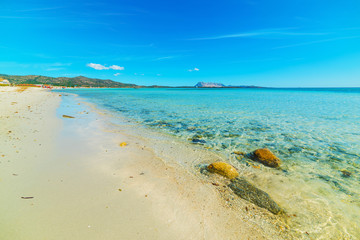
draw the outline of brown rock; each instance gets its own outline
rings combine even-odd
[[[63,118],[75,118],[75,117],[67,115],[62,115]]]
[[[272,153],[269,149],[265,148],[261,149],[258,149],[256,150],[250,154],[250,158],[263,164],[267,166],[275,168],[280,166],[281,162],[281,160]]]
[[[231,165],[227,163],[221,162],[214,162],[207,167],[208,171],[219,174],[230,179],[231,179],[235,178],[239,176],[239,174],[235,168]]]

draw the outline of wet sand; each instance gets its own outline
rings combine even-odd
[[[15,88],[3,87],[0,91],[0,144],[0,239],[123,239],[292,239],[291,235],[284,220],[244,200],[237,198],[224,185],[227,181],[218,176],[199,177],[200,173],[196,170],[192,171],[183,167],[182,162],[193,162],[200,157],[217,160],[217,156],[200,150],[183,148],[179,143],[168,141],[160,147],[153,148],[160,141],[154,141],[150,138],[144,138],[131,131],[113,128],[107,121],[107,117],[96,112],[92,108],[70,96],[61,96],[57,93],[34,88],[19,92]],[[63,118],[62,115],[69,115],[75,118]],[[128,144],[123,147],[119,146],[122,141]]]

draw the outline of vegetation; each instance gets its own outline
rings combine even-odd
[[[116,88],[129,88],[140,87],[134,84],[129,84],[117,82],[110,80],[105,80],[92,78],[88,78],[83,76],[74,77],[72,78],[64,77],[60,77],[56,78],[44,76],[36,75],[28,75],[24,76],[0,74],[0,78],[8,79],[11,84],[43,84],[56,86],[77,87],[93,87]]]

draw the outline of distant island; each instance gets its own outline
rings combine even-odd
[[[225,85],[220,83],[206,82],[199,82],[193,87],[200,88],[220,88],[225,87]]]
[[[50,77],[38,75],[26,75],[22,76],[18,75],[14,75],[0,74],[0,83],[5,84],[7,83],[13,85],[47,85],[51,86],[64,87],[105,88],[262,88],[257,86],[227,86],[221,83],[203,82],[199,82],[194,86],[181,86],[175,87],[154,85],[150,86],[143,86],[134,84],[117,82],[109,79],[103,80],[104,79],[91,78],[80,76],[69,78],[71,77]]]
[[[205,82],[199,82],[193,87],[198,88],[262,88],[264,87],[254,86],[230,86],[232,85],[227,86],[221,83]]]

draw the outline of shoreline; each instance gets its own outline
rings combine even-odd
[[[7,164],[12,149],[8,147],[0,153],[6,155],[1,160],[1,166],[6,165],[6,170],[1,175],[2,195],[7,197],[2,200],[1,206],[12,206],[1,210],[6,213],[0,218],[2,239],[37,239],[43,237],[47,239],[116,239],[120,238],[133,239],[236,239],[240,236],[252,239],[287,239],[292,238],[286,224],[265,210],[234,196],[231,192],[223,189],[223,180],[217,176],[201,178],[199,173],[190,171],[179,164],[166,158],[166,154],[177,155],[179,148],[187,159],[197,158],[206,151],[200,150],[194,153],[181,147],[181,143],[169,142],[160,150],[154,152],[154,147],[159,141],[151,143],[141,136],[132,135],[121,129],[110,127],[105,118],[71,96],[62,96],[58,93],[41,90],[28,89],[21,93],[16,93],[4,100],[1,94],[2,104],[9,104],[10,110],[15,97],[19,105],[18,113],[24,118],[12,123],[12,129],[17,129],[23,134],[29,127],[28,123],[35,123],[40,117],[43,121],[33,126],[32,132],[26,132],[25,136],[33,141],[35,132],[42,136],[35,141],[40,146],[46,146],[46,152],[40,149],[26,149],[30,141],[17,140],[17,144],[21,151]],[[38,111],[30,114],[24,101],[36,93],[30,102]],[[11,111],[1,113],[10,119],[15,117]],[[8,142],[12,145],[20,135],[16,135]],[[75,116],[73,119],[58,118],[63,115]],[[129,143],[124,148],[118,145],[122,142]],[[1,124],[4,131],[11,126]],[[20,197],[34,197],[28,200]],[[216,182],[220,186],[215,186],[211,182]],[[2,118],[3,123],[9,119]],[[38,102],[45,99],[44,103]],[[209,158],[215,157],[210,154]],[[18,131],[12,130],[14,134]]]

